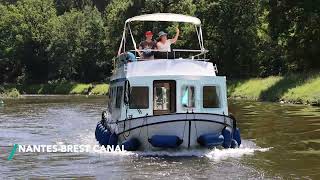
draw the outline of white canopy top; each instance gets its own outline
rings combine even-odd
[[[195,17],[185,15],[169,13],[156,13],[152,14],[147,14],[133,17],[126,20],[126,23],[134,21],[158,21],[177,22],[184,22],[191,23],[196,25],[200,25],[201,23],[200,19],[199,19]]]

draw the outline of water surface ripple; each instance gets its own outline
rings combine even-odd
[[[295,178],[314,179],[320,178],[320,108],[308,106],[253,102],[235,101],[229,103],[230,110],[239,120],[243,142],[240,149],[231,149],[195,150],[189,151],[129,152],[119,154],[91,153],[17,153],[11,161],[7,160],[14,143],[21,144],[83,144],[96,145],[94,134],[96,124],[107,101],[105,97],[63,96],[50,96],[34,97],[30,96],[17,100],[6,100],[5,105],[0,107],[0,179],[9,178],[74,178],[97,179],[158,179],[170,177],[170,179],[291,179]]]

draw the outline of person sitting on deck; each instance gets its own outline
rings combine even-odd
[[[179,28],[176,28],[176,34],[174,38],[172,39],[168,39],[167,37],[167,33],[166,33],[162,31],[159,32],[158,35],[159,36],[157,44],[157,49],[161,52],[171,52],[171,44],[175,44],[178,39],[179,35]]]
[[[137,50],[138,53],[141,58],[141,59],[148,60],[154,59],[154,51],[157,47],[156,42],[152,40],[153,34],[151,31],[147,31],[145,34],[146,39],[139,44],[139,50]]]

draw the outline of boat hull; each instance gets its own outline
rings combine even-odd
[[[181,113],[177,114],[171,114],[152,116],[147,116],[136,118],[127,119],[122,121],[114,122],[108,119],[104,124],[109,131],[118,135],[118,144],[121,144],[132,139],[135,141],[139,141],[139,146],[136,150],[159,150],[167,148],[187,149],[194,148],[203,148],[203,146],[199,144],[198,139],[201,135],[208,134],[222,134],[222,131],[227,128],[232,134],[235,127],[235,120],[228,116],[218,114],[196,113]],[[159,137],[162,138],[161,141],[172,141],[169,139],[175,137],[182,141],[175,146],[173,145],[166,146],[156,145],[158,139],[159,142]]]

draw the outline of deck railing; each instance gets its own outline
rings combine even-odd
[[[172,49],[172,51],[168,51],[150,50],[138,50],[141,52],[147,51],[150,52],[155,52],[155,58],[153,59],[174,59],[172,60],[179,59],[190,59],[200,61],[208,61],[210,60],[206,58],[206,52],[207,54],[208,50],[198,50],[180,49]],[[181,57],[177,56],[177,53],[196,53],[198,54],[187,56],[189,57]],[[137,59],[140,60],[151,60],[149,59],[144,59],[140,58],[136,50],[130,50],[128,51],[134,53]],[[161,58],[158,58],[159,57]]]
[[[155,52],[155,58],[153,59],[144,59],[140,57],[139,56],[137,51],[135,50],[130,50],[127,52],[132,52],[130,53],[134,54],[134,61],[141,61],[158,60],[162,59],[167,60],[186,60],[184,59],[199,61],[209,61],[208,57],[207,59],[206,57],[206,53],[209,51],[204,49],[203,50],[199,50],[179,49],[172,49],[172,51],[168,51],[150,50],[138,50],[141,52],[146,51],[151,52]],[[128,58],[124,53],[113,59],[113,64],[114,68],[116,68],[120,65],[127,64],[125,63],[130,62],[130,59],[126,59]],[[182,53],[188,53],[193,55],[191,55],[182,57],[181,54]]]

